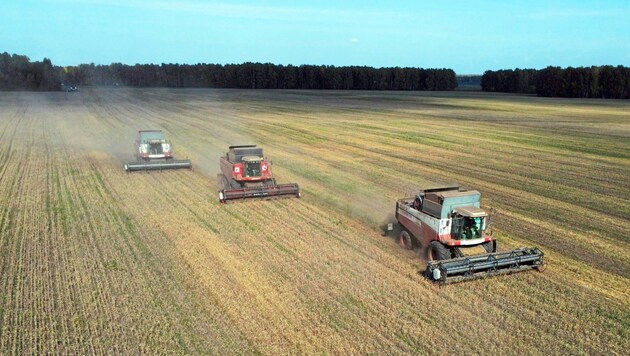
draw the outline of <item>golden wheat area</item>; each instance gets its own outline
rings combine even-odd
[[[465,92],[441,93],[405,92],[87,89],[79,93],[0,93],[0,354],[134,354],[138,353],[239,354],[627,354],[630,344],[630,101],[555,99]],[[393,220],[395,201],[421,187],[455,182],[482,192],[482,207],[493,209],[494,233],[503,251],[522,246],[538,246],[545,252],[546,270],[500,276],[440,287],[423,278],[417,252],[401,249],[393,238],[382,236],[381,225]],[[231,144],[257,143],[264,148],[279,183],[297,182],[303,197],[220,205],[217,196],[218,158]],[[138,129],[162,129],[171,140],[177,157],[192,159],[194,170],[124,173],[123,164],[133,159],[133,140]]]

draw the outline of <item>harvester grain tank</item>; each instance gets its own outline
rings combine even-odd
[[[191,169],[192,165],[190,160],[176,160],[173,155],[172,144],[166,138],[164,134],[161,130],[139,130],[135,140],[136,162],[131,162],[124,165],[124,169],[129,172],[134,171],[158,170],[177,169]]]
[[[294,183],[282,184],[277,184],[271,170],[271,163],[266,160],[263,154],[263,149],[252,145],[238,145],[236,146],[229,146],[229,150],[224,156],[220,157],[220,166],[221,172],[218,176],[218,183],[221,188],[219,192],[219,198],[220,202],[224,203],[231,200],[251,198],[271,198],[283,196],[291,196],[300,197],[300,192],[298,184]]]
[[[428,278],[436,282],[449,283],[496,274],[500,274],[533,269],[541,269],[544,264],[544,253],[537,248],[521,248],[507,252],[497,252],[497,242],[494,237],[486,233],[488,224],[488,213],[480,207],[480,193],[475,190],[465,190],[455,185],[421,190],[415,196],[398,200],[396,204],[396,218],[401,229],[399,240],[402,245],[409,249],[419,246],[425,254],[427,264],[425,273]],[[486,253],[478,255],[465,256],[461,249],[476,246],[482,246]]]

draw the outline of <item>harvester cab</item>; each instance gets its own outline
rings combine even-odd
[[[488,215],[484,210],[473,206],[463,207],[454,209],[451,215],[452,220],[451,237],[454,239],[459,239],[463,240],[481,238],[483,233],[486,231],[486,219]]]
[[[243,165],[243,169],[244,177],[248,178],[257,177],[262,177],[262,168],[264,167],[266,171],[267,167],[266,162],[263,165],[263,157],[255,156],[246,156],[242,158]]]
[[[220,202],[224,203],[230,200],[253,198],[270,198],[282,196],[293,196],[300,197],[299,187],[296,183],[282,184],[277,184],[271,170],[271,163],[265,159],[262,148],[256,147],[256,145],[240,145],[236,146],[230,146],[228,152],[220,158],[220,163],[221,173],[217,176],[220,189],[219,192],[219,198]]]
[[[136,162],[131,162],[124,165],[124,169],[129,172],[134,171],[159,170],[172,169],[180,169],[184,168],[191,169],[192,165],[190,160],[176,160],[173,156],[171,143],[167,140],[164,133],[160,130],[140,130],[136,136],[135,145]]]
[[[170,150],[170,143],[165,140],[154,139],[143,141],[139,146],[139,151],[141,158],[146,159],[147,157],[156,158],[169,158],[173,156]]]
[[[539,269],[544,265],[543,253],[537,248],[522,248],[507,252],[497,252],[497,243],[493,236],[486,234],[489,216],[480,206],[480,192],[473,190],[465,190],[454,184],[453,186],[423,189],[412,198],[399,199],[396,204],[396,218],[401,228],[400,243],[406,247],[420,246],[427,259],[426,274],[428,278],[436,282],[447,283],[471,279],[496,274],[507,273],[535,268]],[[486,253],[478,255],[465,256],[462,249],[481,245]]]

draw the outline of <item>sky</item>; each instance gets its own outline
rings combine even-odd
[[[285,0],[237,1],[87,0],[0,0],[0,51],[26,55],[32,60],[52,59],[53,64],[65,66],[85,63],[106,64],[117,62],[128,64],[145,63],[218,63],[269,62],[274,64],[355,65],[392,67],[452,68],[459,74],[480,74],[487,70],[557,66],[630,65],[630,0],[605,1],[556,1],[552,0],[508,1],[455,0],[445,1],[374,1],[370,0],[330,1],[291,1]]]

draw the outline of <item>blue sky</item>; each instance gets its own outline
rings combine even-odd
[[[1,0],[0,5],[0,52],[24,54],[37,61],[49,57],[56,65],[125,63],[240,63],[248,61],[287,64],[402,66],[433,68],[453,68],[458,74],[481,73],[487,69],[522,68],[542,68],[548,66],[630,65],[630,1],[474,1],[307,1],[298,2],[281,0],[245,1],[79,0]]]

